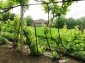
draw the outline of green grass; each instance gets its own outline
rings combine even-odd
[[[36,27],[36,30],[37,36],[44,37],[45,37],[44,31],[44,27]],[[57,28],[51,28],[51,31],[52,35],[56,33],[57,33]],[[34,29],[35,31],[34,27],[27,27],[33,29],[33,33],[35,33]],[[50,32],[48,32],[48,37],[50,37]],[[49,29],[50,31],[50,28]]]

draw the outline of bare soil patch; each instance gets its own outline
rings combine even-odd
[[[56,61],[51,61],[51,59],[47,56],[37,57],[33,57],[29,55],[25,54],[21,55],[21,54],[17,52],[18,53],[14,53],[12,48],[10,48],[11,46],[7,44],[5,45],[0,45],[0,63],[58,63],[57,59]],[[69,58],[68,62],[66,63],[81,63],[77,61]]]

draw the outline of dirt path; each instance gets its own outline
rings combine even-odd
[[[0,63],[57,63],[57,61],[51,61],[51,59],[50,58],[46,56],[38,57],[34,57],[26,55],[22,55],[21,57],[21,54],[17,53],[13,53],[12,49],[8,47],[6,46],[8,45],[0,45]],[[80,63],[72,59],[69,59],[68,63]]]
[[[67,63],[81,63],[83,62],[76,61],[76,60],[69,57],[65,57],[66,60],[67,58]],[[44,55],[49,57],[51,53],[48,52],[50,51],[46,51],[44,54]],[[84,63],[85,63],[85,62],[84,61]]]
[[[54,62],[50,60],[51,59],[45,56],[39,57],[33,57],[28,55],[24,55],[20,56],[22,55],[18,53],[13,53],[13,50],[12,49],[7,47],[7,45],[0,45],[0,63],[56,63],[56,61],[54,61]]]

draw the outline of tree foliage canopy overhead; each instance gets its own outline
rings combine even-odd
[[[1,19],[3,14],[1,13],[7,12],[13,8],[23,5],[25,5],[29,3],[29,0],[0,0],[0,17]],[[25,9],[27,9],[26,7]]]
[[[51,12],[51,14],[58,14],[58,13],[61,13],[62,15],[66,15],[67,11],[69,11],[69,6],[71,6],[71,4],[74,2],[72,0],[62,0],[62,2],[59,2],[59,0],[43,0],[44,2],[49,2],[50,3],[45,5],[44,4],[42,5],[46,13],[49,11],[49,12]],[[49,7],[49,10],[48,10],[48,7]],[[59,3],[58,2],[59,2]],[[59,4],[60,3],[60,4]]]
[[[0,0],[0,5],[1,3],[0,8],[0,12],[4,11],[4,12],[9,10],[13,8],[21,5],[25,5],[29,3],[29,0]]]

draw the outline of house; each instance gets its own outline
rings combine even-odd
[[[48,21],[43,19],[38,19],[40,20],[33,20],[33,21],[31,25],[34,26],[34,22],[36,26],[42,26],[42,24],[48,25]]]

